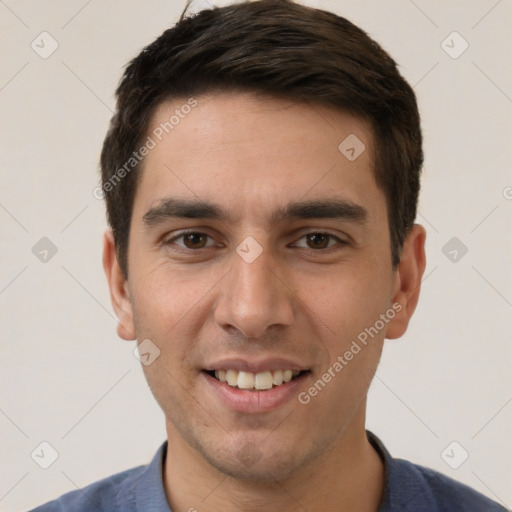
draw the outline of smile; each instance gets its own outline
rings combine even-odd
[[[245,371],[238,371],[234,369],[221,370],[206,372],[221,382],[226,383],[230,386],[241,390],[252,391],[257,391],[268,390],[282,385],[291,381],[302,373],[301,371],[286,369],[285,370],[265,371],[256,373]]]
[[[204,385],[204,392],[207,399],[219,404],[224,408],[233,412],[253,414],[269,413],[283,406],[287,403],[295,404],[297,395],[306,387],[306,381],[312,378],[311,370],[285,369],[265,370],[265,366],[261,365],[253,372],[245,370],[230,368],[231,365],[223,364],[224,369],[206,369],[200,372],[202,386]]]

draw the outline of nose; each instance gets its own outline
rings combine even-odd
[[[233,253],[233,263],[231,270],[221,282],[221,292],[215,308],[215,319],[218,325],[225,329],[236,329],[246,337],[257,338],[262,336],[268,328],[276,326],[286,327],[291,325],[294,317],[293,302],[293,293],[285,275],[279,271],[279,267],[272,264],[271,257],[268,251],[264,250],[255,261],[247,262],[237,253]]]

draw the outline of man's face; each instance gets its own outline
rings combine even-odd
[[[198,96],[197,105],[147,154],[135,197],[128,253],[129,318],[138,341],[148,339],[161,350],[158,359],[143,368],[152,391],[166,415],[169,439],[186,441],[192,452],[225,473],[244,478],[274,480],[290,475],[306,464],[333,449],[343,433],[363,428],[366,392],[378,364],[386,331],[393,328],[391,319],[357,351],[352,343],[392,306],[398,282],[392,268],[385,196],[376,184],[372,170],[373,139],[368,125],[358,118],[326,108],[240,94]],[[185,100],[162,103],[152,119],[149,134],[185,104]],[[215,204],[224,216],[217,218],[201,208],[191,218],[172,200]],[[278,382],[289,373],[278,370],[292,370],[297,376],[290,382],[266,390],[238,389],[252,384],[255,373],[259,387],[269,387],[269,378]],[[339,144],[353,134],[367,147],[354,161],[351,149],[340,151]],[[331,379],[316,394],[307,392],[331,367]],[[281,216],[291,204],[308,202],[319,203]],[[228,371],[232,386],[215,378],[215,370]],[[339,355],[346,364],[332,371]],[[321,206],[338,201],[337,209]],[[353,358],[343,357],[352,348]]]

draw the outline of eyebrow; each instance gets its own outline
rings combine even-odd
[[[269,219],[271,224],[285,220],[304,219],[331,219],[349,221],[364,224],[368,219],[368,211],[362,206],[351,201],[343,199],[325,199],[319,200],[293,202],[276,210],[271,214]],[[220,205],[200,200],[191,200],[172,198],[165,198],[149,209],[143,216],[143,221],[146,227],[152,227],[160,224],[170,219],[211,219],[226,222],[233,222],[233,217],[230,212],[223,209]]]

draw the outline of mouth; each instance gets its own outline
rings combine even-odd
[[[199,372],[201,377],[199,381],[204,388],[204,393],[211,401],[220,405],[223,409],[237,413],[254,414],[264,414],[276,411],[282,407],[293,407],[294,400],[313,376],[313,368],[307,363],[288,358],[275,355],[250,359],[233,356],[212,361]]]
[[[296,379],[309,372],[309,370],[293,370],[289,369],[277,370],[272,371],[268,370],[256,373],[245,371],[239,371],[234,369],[202,370],[207,374],[218,381],[236,389],[252,392],[265,391],[282,386]]]

